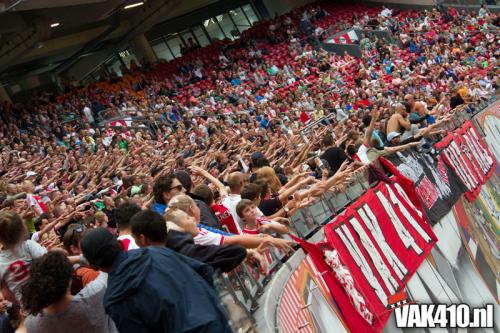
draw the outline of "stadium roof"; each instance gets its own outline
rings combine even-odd
[[[140,6],[141,0],[0,0],[0,74],[0,78],[23,76],[56,69],[65,70],[61,66],[68,63],[69,58],[84,57],[107,48],[111,50],[126,44],[132,36],[145,32],[155,25],[217,2],[217,0],[147,0]]]

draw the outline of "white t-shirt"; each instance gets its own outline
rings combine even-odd
[[[33,241],[39,243],[40,241],[40,235],[39,237],[40,231],[36,231],[36,232],[32,234],[31,239]]]
[[[382,10],[380,14],[380,15],[384,17],[388,17],[392,16],[392,10],[388,8],[386,8]]]
[[[193,72],[193,74],[199,78],[202,78],[203,76],[201,69],[202,68],[197,67]]]
[[[222,246],[224,243],[224,236],[205,229],[203,228],[198,228],[199,232],[193,239],[195,244],[204,245],[213,245]]]
[[[15,296],[17,301],[21,303],[21,294],[20,289],[29,276],[29,267],[33,259],[43,256],[47,251],[46,249],[37,243],[31,240],[27,240],[14,248],[0,251],[0,281],[5,282],[9,289]]]
[[[368,147],[363,144],[358,148],[357,155],[362,163],[365,164],[369,164],[371,163],[367,155],[368,149]]]
[[[234,220],[239,231],[241,232],[242,226],[244,225],[240,218],[239,217],[236,211],[236,207],[237,205],[241,200],[241,195],[232,194],[227,196],[223,199],[221,203],[228,209],[232,216]]]
[[[93,115],[91,109],[89,107],[85,106],[83,110],[83,112],[85,116],[86,117],[88,122],[93,123],[94,121]]]
[[[139,249],[134,239],[131,235],[125,234],[126,235],[121,235],[117,238],[122,244],[123,250],[126,251],[137,249]]]

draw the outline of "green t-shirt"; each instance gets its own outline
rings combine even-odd
[[[33,217],[29,219],[25,220],[27,228],[30,234],[36,232],[35,225],[36,217]]]
[[[126,140],[123,140],[119,142],[119,149],[124,151],[127,152],[128,152],[128,146]]]
[[[137,186],[135,185],[133,186],[132,186],[131,190],[131,194],[132,196],[141,192],[142,188],[142,185]]]

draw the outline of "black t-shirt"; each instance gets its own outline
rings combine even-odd
[[[332,173],[335,173],[339,169],[341,165],[347,158],[346,154],[345,153],[342,149],[335,147],[329,147],[320,157],[320,159],[327,161],[331,169]]]
[[[458,106],[464,104],[466,104],[465,103],[462,97],[458,94],[457,94],[451,98],[450,101],[450,105],[451,109],[453,109]]]
[[[265,216],[270,216],[274,214],[280,210],[283,206],[278,197],[279,196],[276,196],[269,199],[263,200],[262,199],[259,205],[259,208]]]
[[[115,209],[113,208],[112,210],[104,209],[103,211],[106,215],[108,218],[108,226],[114,229],[115,228],[117,228],[115,216]]]

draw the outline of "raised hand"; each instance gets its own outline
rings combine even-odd
[[[203,176],[207,174],[208,172],[202,168],[198,166],[194,165],[190,166],[187,168],[195,175]]]
[[[272,246],[276,248],[280,251],[284,253],[286,253],[290,251],[294,251],[292,247],[292,245],[296,244],[296,242],[278,238],[271,238],[271,242]]]
[[[256,249],[251,249],[247,250],[248,260],[256,260],[260,267],[260,273],[264,275],[268,275],[268,264],[267,260],[263,254],[262,252],[266,251],[264,250],[266,249],[260,249],[263,243]]]

